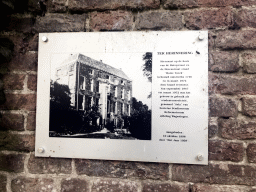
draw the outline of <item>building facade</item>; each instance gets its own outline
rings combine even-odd
[[[56,80],[59,84],[63,84],[68,86],[70,90],[71,94],[71,107],[78,111],[82,111],[85,113],[91,110],[93,106],[99,106],[99,111],[101,115],[101,120],[102,121],[98,120],[97,124],[103,124],[114,123],[114,125],[117,125],[120,117],[126,116],[130,116],[131,110],[132,86],[132,82],[127,76],[121,69],[117,69],[106,64],[101,61],[97,61],[91,58],[81,54],[72,54],[67,60],[62,63],[61,67],[56,68]]]

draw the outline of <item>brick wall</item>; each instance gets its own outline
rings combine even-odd
[[[15,46],[1,46],[6,44],[0,41],[1,75],[2,79],[0,85],[1,90],[4,90],[5,98],[0,90],[0,107],[2,116],[0,124],[0,191],[4,192],[29,191],[81,192],[86,191],[157,191],[161,192],[168,191],[197,192],[201,191],[216,192],[236,192],[240,191],[251,192],[256,191],[256,66],[256,0],[250,0],[116,0],[47,0],[33,0],[10,0],[13,4],[12,9],[4,17],[0,32],[1,38],[11,40]],[[198,30],[201,29],[209,30],[209,166],[135,162],[74,159],[35,158],[34,154],[35,126],[38,37],[39,32],[70,32],[160,30]]]

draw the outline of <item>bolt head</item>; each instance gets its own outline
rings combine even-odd
[[[201,42],[204,38],[205,37],[201,34],[199,34],[198,38]]]
[[[39,153],[44,153],[44,151],[45,151],[43,147],[39,147],[38,150]]]
[[[42,39],[43,42],[47,42],[48,40],[49,39],[45,36],[43,36]]]
[[[197,157],[198,161],[202,161],[204,159],[202,154],[199,154]]]

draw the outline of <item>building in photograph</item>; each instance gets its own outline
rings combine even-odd
[[[123,116],[130,116],[131,110],[132,86],[132,82],[127,76],[121,69],[117,69],[100,61],[95,60],[91,58],[81,54],[71,54],[70,57],[61,64],[61,67],[56,68],[56,80],[59,84],[63,84],[68,86],[70,90],[71,94],[71,107],[78,111],[82,111],[85,113],[91,110],[92,106],[99,106],[99,111],[102,117],[95,123],[99,124],[101,123],[106,124],[111,122],[117,125],[119,119]]]

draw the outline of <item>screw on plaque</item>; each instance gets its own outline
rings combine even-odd
[[[44,151],[45,151],[43,147],[39,147],[38,150],[39,153],[44,153]]]
[[[198,38],[201,42],[204,38],[205,37],[201,34],[199,34]]]
[[[48,40],[49,39],[45,36],[43,36],[42,39],[43,42],[47,42]]]
[[[200,52],[198,51],[195,52],[198,54],[200,54]]]
[[[202,154],[198,154],[197,158],[199,160],[197,161],[202,161],[204,159]]]

